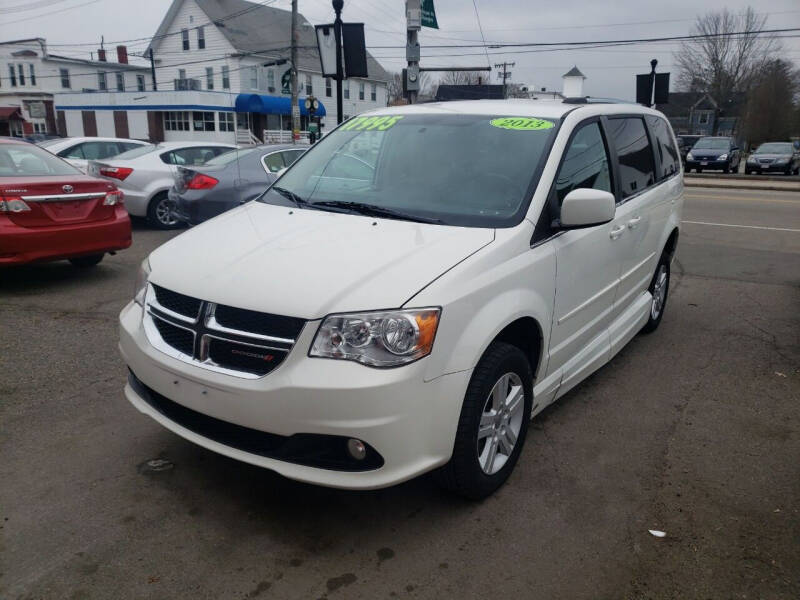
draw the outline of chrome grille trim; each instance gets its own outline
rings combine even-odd
[[[145,296],[143,324],[146,336],[153,347],[161,352],[184,362],[212,371],[247,379],[258,379],[264,377],[279,367],[292,349],[296,339],[276,337],[225,327],[219,324],[214,317],[217,304],[200,300],[199,314],[193,319],[162,306],[158,301],[152,284],[148,284]],[[260,374],[221,365],[214,361],[210,356],[212,340],[286,354],[274,368],[264,374]],[[193,333],[194,351],[190,356],[167,343],[162,337],[156,325],[156,320]]]

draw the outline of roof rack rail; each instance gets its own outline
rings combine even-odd
[[[598,104],[602,103],[617,104],[631,104],[632,102],[624,100],[612,98],[602,98],[586,96],[584,97],[571,97],[565,98],[562,102],[566,104]]]

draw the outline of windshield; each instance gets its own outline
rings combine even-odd
[[[396,213],[394,217],[473,227],[506,227],[516,225],[521,219],[539,176],[540,164],[548,152],[556,131],[556,121],[525,117],[500,117],[485,115],[424,114],[356,117],[329,134],[304,154],[259,200],[263,202],[285,205],[290,197],[295,203],[324,203],[328,209],[350,202],[349,209],[367,211],[353,203]]]
[[[246,149],[232,151],[228,151],[205,162],[204,165],[211,166],[219,166],[226,165],[239,159],[253,152],[257,148],[248,148]]]
[[[729,148],[731,142],[726,138],[702,138],[694,145],[693,149],[704,149],[725,150]]]
[[[754,154],[793,154],[793,148],[791,143],[765,143],[758,147]]]
[[[137,158],[143,156],[156,150],[157,146],[152,144],[148,144],[146,145],[140,146],[128,151],[121,153],[113,158],[118,159],[124,160]]]
[[[75,168],[46,150],[31,144],[1,144],[0,149],[0,177],[41,176],[49,176],[78,175],[83,174]]]

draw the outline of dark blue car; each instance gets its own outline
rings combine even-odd
[[[686,173],[694,169],[699,173],[705,170],[720,170],[725,173],[737,172],[741,158],[741,152],[732,137],[703,137],[695,143],[691,150],[686,155]]]

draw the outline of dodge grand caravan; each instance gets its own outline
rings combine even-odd
[[[380,488],[435,470],[444,485],[465,496],[481,499],[506,481],[522,451],[531,418],[611,359],[635,334],[656,330],[664,314],[683,201],[683,180],[675,136],[661,113],[635,105],[585,102],[479,101],[386,108],[350,119],[301,156],[261,197],[178,236],[151,253],[141,266],[134,298],[120,313],[121,352],[130,370],[125,395],[135,407],[175,433],[210,450],[307,482],[350,489]]]

